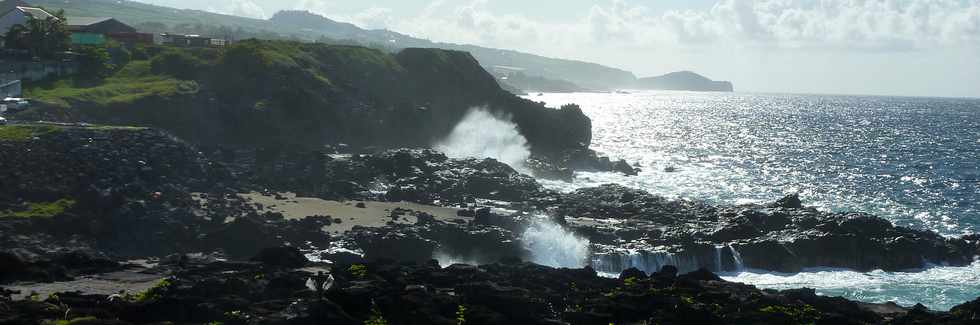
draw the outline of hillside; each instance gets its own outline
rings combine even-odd
[[[731,82],[725,81],[714,81],[691,71],[682,71],[680,72],[675,72],[660,76],[638,79],[636,82],[636,88],[654,90],[670,90],[693,91],[733,92],[734,88]]]
[[[556,80],[533,76],[529,76],[523,73],[514,73],[510,74],[503,74],[497,77],[503,85],[508,85],[517,89],[519,94],[525,94],[531,92],[566,93],[575,92],[587,92],[591,90],[579,86],[571,82],[560,80]]]
[[[484,67],[507,66],[523,68],[527,75],[571,82],[583,87],[594,89],[609,89],[627,86],[635,80],[635,76],[629,72],[592,63],[570,60],[549,58],[515,51],[494,49],[470,45],[438,43],[385,30],[365,30],[351,24],[337,22],[318,15],[300,11],[287,11],[278,13],[269,20],[246,18],[194,10],[182,10],[124,0],[31,0],[32,4],[49,8],[65,9],[68,15],[81,16],[114,17],[139,29],[156,32],[169,31],[204,34],[235,39],[253,38],[274,39],[293,39],[307,41],[327,41],[333,43],[345,42],[386,49],[392,52],[405,48],[417,47],[438,48],[470,52]]]
[[[363,47],[282,41],[242,41],[222,50],[206,49],[188,50],[152,48],[150,52],[161,52],[150,61],[133,61],[105,80],[96,84],[64,80],[26,86],[25,95],[48,104],[19,114],[17,119],[32,120],[84,121],[93,123],[160,127],[180,137],[202,145],[293,146],[319,146],[324,144],[345,143],[357,146],[401,147],[406,146],[428,146],[446,136],[472,107],[487,107],[490,111],[511,116],[536,154],[553,155],[567,150],[587,148],[591,140],[590,122],[577,107],[556,110],[516,97],[500,88],[495,80],[468,53],[435,49],[405,49],[395,54]]]

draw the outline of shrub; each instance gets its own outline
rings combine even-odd
[[[364,279],[367,275],[367,271],[368,271],[366,266],[361,264],[353,264],[348,268],[348,272],[354,277],[360,279]]]
[[[120,67],[124,66],[129,63],[132,59],[132,54],[130,50],[118,42],[113,41],[108,44],[106,48],[111,60],[110,63],[116,67]]]
[[[380,310],[376,304],[372,303],[371,315],[365,322],[364,320],[364,325],[389,325],[389,323],[384,317]]]
[[[167,50],[156,56],[151,61],[151,71],[158,74],[166,74],[179,79],[188,80],[196,80],[199,75],[200,69],[206,65],[203,61],[191,55],[184,51],[178,50]]]
[[[795,324],[813,324],[821,318],[820,312],[816,310],[813,306],[806,304],[801,306],[777,306],[775,305],[762,308],[759,311],[766,314],[780,314],[792,319]]]
[[[157,300],[161,298],[165,292],[172,284],[169,279],[162,279],[153,287],[144,292],[139,293],[135,295],[132,299],[136,302],[149,302]]]
[[[131,52],[131,56],[132,60],[146,60],[150,59],[150,56],[145,46],[141,44],[134,46],[130,52]]]
[[[114,66],[110,63],[111,57],[108,51],[104,48],[92,46],[84,46],[79,48],[78,53],[79,71],[83,79],[103,79],[109,77],[114,69]]]
[[[66,198],[53,202],[35,202],[29,203],[26,210],[22,211],[6,211],[0,210],[0,218],[5,218],[9,217],[16,218],[49,218],[57,216],[61,214],[75,206],[76,202],[75,200]]]
[[[465,325],[466,323],[466,308],[464,305],[460,304],[457,308],[456,317],[457,325]]]
[[[624,285],[628,287],[631,287],[636,285],[640,281],[635,277],[626,277],[628,278],[624,279]]]

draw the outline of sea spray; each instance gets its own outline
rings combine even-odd
[[[586,265],[589,254],[590,241],[580,237],[546,218],[537,218],[523,234],[521,239],[526,247],[531,253],[530,261],[537,264],[555,267],[580,268]]]
[[[718,272],[722,272],[724,271],[724,267],[722,261],[722,253],[725,246],[715,246],[714,256],[715,264],[715,271]]]
[[[452,158],[492,158],[504,163],[521,172],[527,173],[526,161],[530,156],[530,151],[526,138],[520,134],[516,126],[509,117],[494,115],[485,108],[472,108],[454,128],[448,137],[436,144],[434,148]]]
[[[697,255],[691,254],[681,254],[665,252],[638,250],[622,250],[602,253],[592,255],[591,259],[592,267],[600,273],[614,276],[629,268],[635,268],[648,274],[660,271],[665,266],[669,265],[677,267],[681,273],[685,273],[695,271],[714,262],[700,261]]]
[[[440,267],[445,268],[455,264],[478,265],[482,264],[474,259],[450,254],[446,253],[442,251],[436,251],[432,257],[439,263]]]
[[[744,264],[741,256],[739,252],[732,246],[730,245],[728,246],[732,253],[735,266],[735,271],[738,272],[742,272],[744,269]]]

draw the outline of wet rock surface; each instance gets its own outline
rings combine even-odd
[[[60,319],[97,324],[179,323],[282,324],[361,324],[372,321],[399,324],[627,324],[650,323],[673,324],[970,324],[976,320],[976,302],[961,305],[950,312],[933,312],[919,308],[905,309],[886,305],[860,304],[840,298],[822,297],[807,289],[781,291],[759,290],[752,286],[722,281],[706,270],[676,276],[671,272],[659,272],[650,277],[624,275],[621,279],[600,278],[593,269],[557,269],[516,261],[480,266],[458,265],[442,268],[433,262],[412,264],[386,262],[332,266],[328,289],[315,291],[307,285],[320,277],[317,270],[286,268],[262,263],[203,262],[190,260],[148,291],[113,295],[90,295],[68,292],[30,300],[13,300],[0,293],[0,323],[28,324]]]
[[[829,213],[803,207],[797,196],[791,195],[770,205],[712,206],[697,202],[668,200],[645,192],[616,185],[584,189],[562,196],[555,213],[567,220],[568,225],[600,246],[595,263],[611,263],[608,270],[615,272],[630,267],[656,270],[665,263],[680,264],[689,271],[703,266],[718,271],[733,271],[740,267],[786,272],[798,272],[807,267],[836,267],[867,271],[877,269],[893,271],[923,268],[928,264],[969,265],[977,254],[977,243],[966,238],[946,238],[932,232],[894,226],[888,221],[875,216],[859,213]],[[599,222],[581,222],[582,217]],[[622,251],[625,246],[630,252]]]
[[[792,195],[768,205],[720,206],[660,197],[640,190],[610,184],[563,194],[544,189],[536,180],[490,158],[455,160],[430,150],[399,149],[370,154],[283,154],[278,157],[263,151],[204,154],[166,134],[152,130],[66,127],[22,141],[0,141],[0,149],[17,154],[0,156],[0,283],[65,281],[123,269],[128,258],[156,257],[166,262],[159,274],[170,278],[144,294],[114,297],[68,293],[26,300],[0,299],[0,323],[27,323],[66,318],[97,317],[97,323],[199,322],[254,323],[359,323],[378,316],[395,323],[457,323],[460,309],[469,324],[536,323],[605,324],[614,323],[796,324],[801,323],[968,323],[976,318],[977,302],[967,303],[947,313],[859,303],[814,295],[813,290],[761,291],[749,286],[720,281],[712,272],[754,268],[792,273],[811,266],[896,270],[918,268],[927,263],[966,265],[979,253],[977,237],[945,238],[934,233],[894,226],[884,219],[864,214],[819,212]],[[344,234],[328,234],[324,227],[351,219],[344,215],[288,218],[279,213],[265,211],[240,195],[251,190],[289,201],[279,190],[325,199],[404,201],[461,208],[455,220],[414,212],[415,222],[395,222],[410,212],[401,210],[385,211],[392,221],[381,227],[356,226]],[[590,243],[581,270],[556,269],[519,262],[534,258],[524,234],[537,216],[551,221]],[[336,281],[322,296],[306,284],[315,271],[299,267],[329,268]],[[486,265],[440,268],[433,258]],[[306,260],[309,255],[333,264]],[[183,258],[199,251],[201,258]]]

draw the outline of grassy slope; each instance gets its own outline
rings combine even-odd
[[[67,107],[74,102],[82,102],[91,103],[102,106],[131,103],[136,100],[148,96],[170,96],[178,94],[185,90],[196,87],[190,82],[181,81],[169,76],[154,74],[150,71],[149,61],[132,61],[112,76],[99,83],[82,82],[71,79],[62,79],[35,85],[29,85],[25,90],[25,96],[37,100],[61,106]]]
[[[231,139],[214,139],[217,134],[229,135],[240,134],[236,141],[248,142],[256,140],[246,135],[267,139],[282,137],[304,140],[300,135],[317,138],[324,136],[323,132],[342,132],[343,126],[328,127],[324,124],[344,118],[335,114],[348,114],[335,106],[338,100],[368,101],[389,99],[395,91],[393,81],[404,77],[403,69],[390,53],[362,47],[279,41],[248,41],[238,43],[217,53],[209,53],[210,59],[204,61],[199,78],[195,80],[181,80],[152,70],[150,61],[132,61],[104,81],[92,82],[64,79],[25,85],[25,96],[47,104],[16,114],[15,118],[23,120],[84,121],[99,123],[161,127],[187,139],[213,139],[222,143]],[[171,49],[195,55],[192,49]],[[355,125],[348,132],[357,131]]]
[[[19,142],[28,141],[36,137],[60,131],[61,129],[57,127],[49,125],[2,125],[0,128],[0,142],[6,141],[9,142]]]

